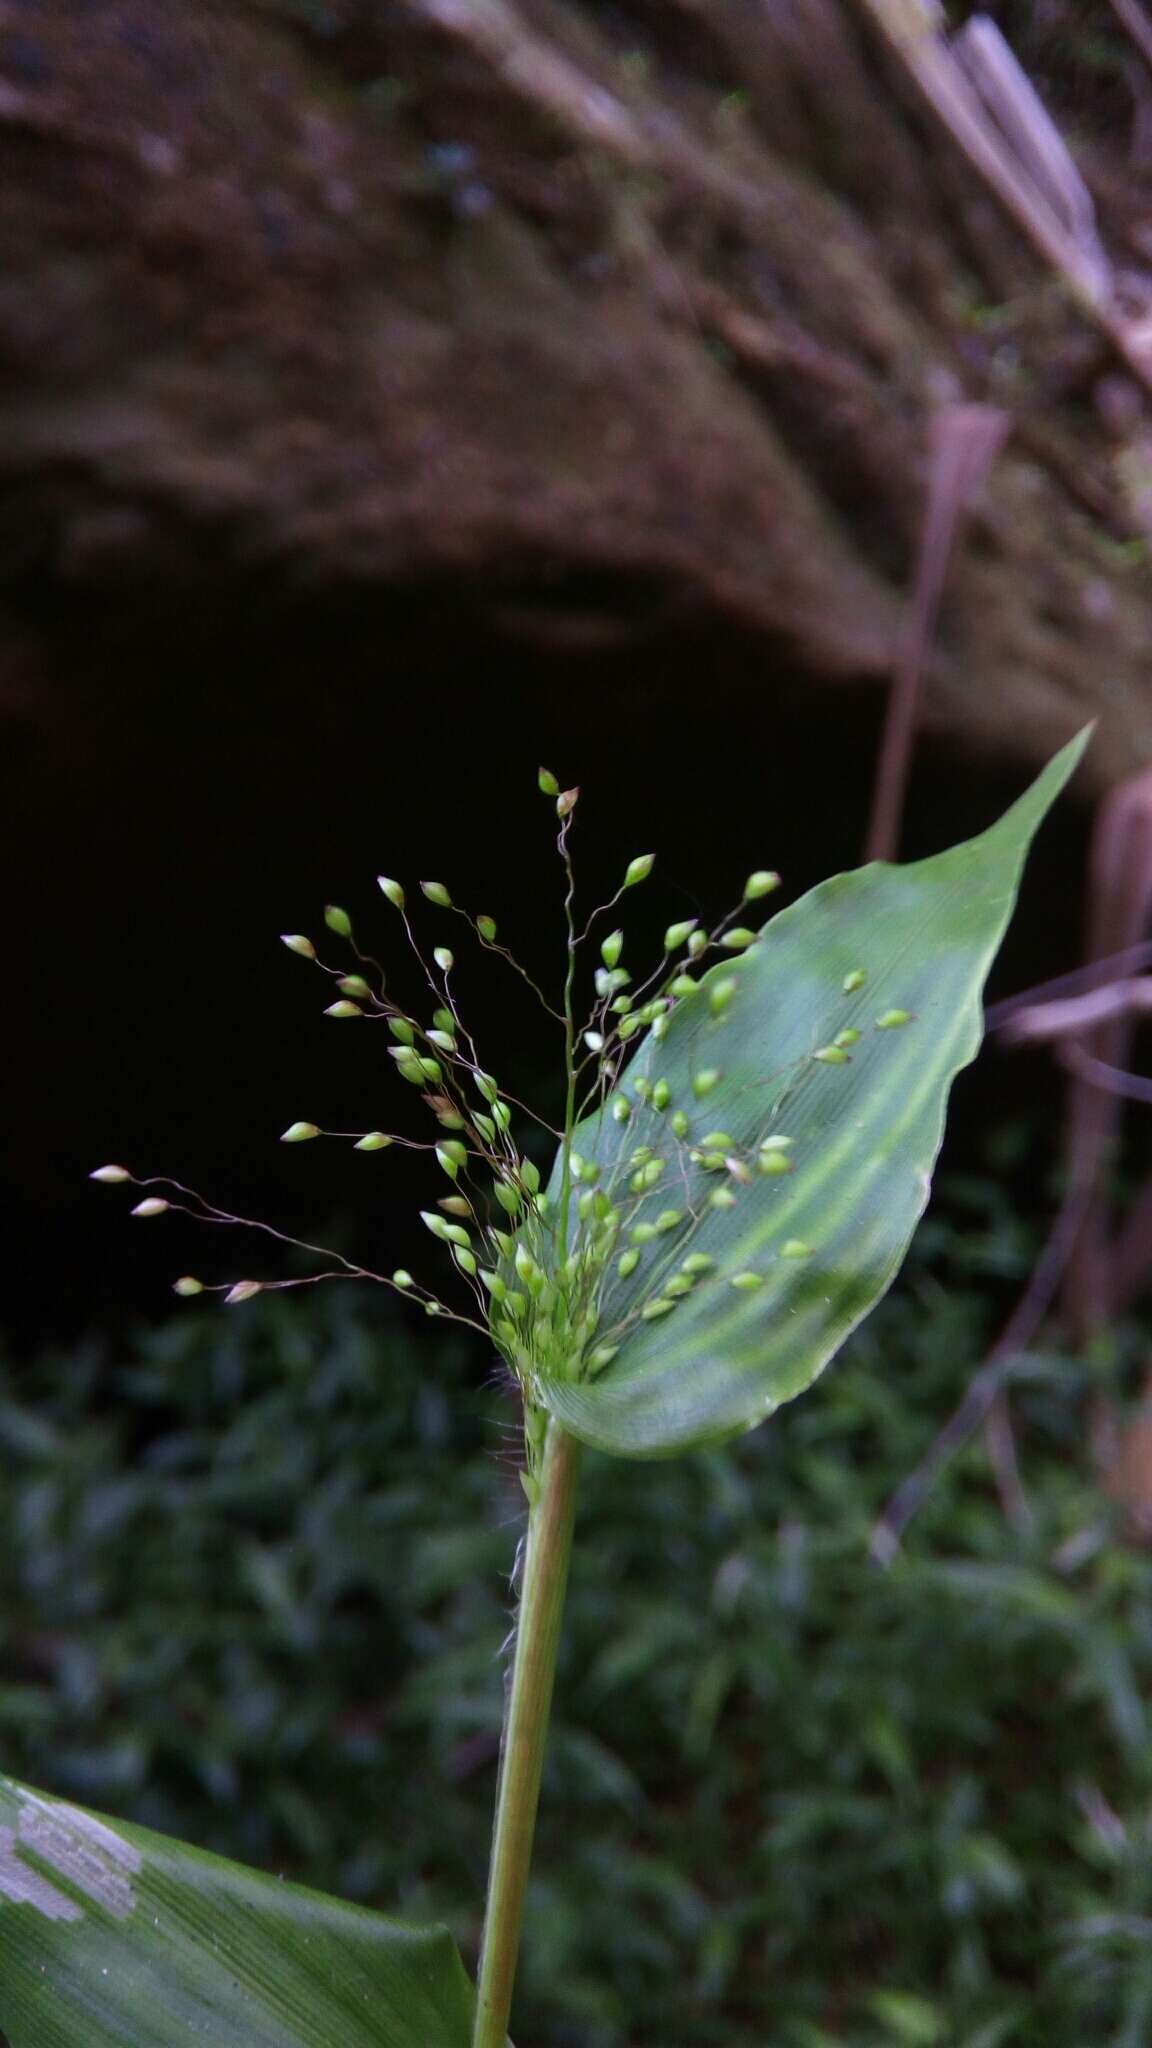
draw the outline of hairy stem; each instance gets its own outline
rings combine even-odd
[[[554,1421],[549,1422],[538,1472],[538,1495],[530,1513],[513,1667],[505,1716],[472,2048],[505,2048],[519,1947],[573,1529],[580,1445]]]

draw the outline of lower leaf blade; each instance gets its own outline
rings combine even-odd
[[[254,1871],[142,1828],[105,1819],[0,1777],[0,2024],[12,2048],[447,2048],[468,2048],[474,1997],[447,1929],[410,1925]]]

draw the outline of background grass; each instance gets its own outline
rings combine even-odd
[[[520,2037],[556,2048],[725,2048],[1143,2048],[1152,2034],[1152,1556],[1117,1525],[1091,1470],[1089,1416],[1103,1384],[1121,1386],[1140,1348],[1136,1332],[1104,1363],[1034,1355],[1014,1396],[1034,1521],[1023,1535],[1006,1528],[978,1447],[946,1475],[890,1572],[865,1556],[873,1517],[949,1411],[986,1338],[1003,1283],[1024,1270],[1029,1245],[992,1183],[964,1183],[920,1235],[908,1275],[812,1395],[730,1449],[657,1466],[588,1458],[524,1969]],[[484,1883],[513,1562],[523,1517],[510,1403],[496,1386],[477,1391],[477,1356],[449,1336],[379,1320],[355,1293],[319,1293],[227,1311],[199,1304],[114,1355],[82,1348],[0,1376],[0,1744],[7,1769],[46,1787],[393,1911],[446,1917],[472,1955]]]

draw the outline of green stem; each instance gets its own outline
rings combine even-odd
[[[566,1086],[564,1137],[562,1148],[559,1241],[559,1264],[567,1259],[569,1250],[569,1219],[571,1195],[571,1149],[574,1126],[577,1079],[576,1070],[574,996],[577,947],[574,918],[575,877],[567,843],[568,820],[565,820],[559,842],[566,873],[567,887],[564,907],[567,935],[567,961],[563,1000],[565,1031],[565,1064]]]
[[[506,1707],[472,2048],[505,2048],[519,1947],[572,1538],[580,1445],[554,1421],[549,1422],[538,1472],[538,1496],[530,1514],[510,1690]]]

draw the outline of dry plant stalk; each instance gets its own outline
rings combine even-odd
[[[1143,1014],[1152,1011],[1152,977],[1143,976],[1132,980],[1120,979],[1067,998],[1035,1003],[1013,1011],[1003,1030],[1004,1041],[1011,1044],[1041,1043],[1074,1039],[1090,1028],[1127,1013]]]
[[[1109,0],[1112,10],[1132,42],[1152,70],[1152,26],[1144,12],[1139,0]]]
[[[896,857],[914,738],[922,674],[935,628],[949,565],[974,498],[1003,445],[1010,428],[1009,416],[997,407],[978,404],[943,405],[931,422],[928,490],[912,605],[896,654],[889,703],[865,848],[865,860],[891,860]]]
[[[920,1464],[897,1491],[873,1533],[871,1553],[882,1564],[892,1560],[909,1521],[924,1503],[940,1470],[984,1422],[990,1425],[989,1447],[1007,1506],[1022,1507],[1003,1396],[1013,1367],[1061,1289],[1063,1313],[1079,1343],[1086,1344],[1127,1304],[1147,1276],[1152,1225],[1152,1182],[1143,1189],[1119,1235],[1114,1229],[1107,1183],[1120,1139],[1124,1098],[1152,1101],[1152,1082],[1126,1070],[1134,1019],[1152,1010],[1152,978],[1132,971],[1148,964],[1149,946],[1141,942],[1152,908],[1152,769],[1121,783],[1101,803],[1091,851],[1086,968],[989,1012],[987,1023],[1017,1043],[1053,1042],[1070,1074],[1065,1196],[1046,1245],[1010,1323]],[[1127,1429],[1102,1406],[1094,1419],[1094,1439],[1107,1490],[1123,1503],[1139,1530],[1152,1514],[1152,1395]]]
[[[1047,112],[993,23],[980,17],[976,33],[948,40],[943,12],[934,0],[857,0],[860,7],[975,172],[1147,392],[1152,392],[1152,364],[1137,329],[1127,321],[1117,302],[1110,267],[1103,265],[1094,226],[1085,238],[1081,223],[1092,220],[1091,199]],[[993,41],[1003,46],[993,59]]]
[[[1078,1341],[1085,1342],[1115,1314],[1114,1249],[1106,1177],[1119,1145],[1122,1123],[1121,1095],[1092,1064],[1119,1072],[1125,1065],[1131,1041],[1133,1008],[1130,1003],[1099,1019],[1071,1041],[1084,1057],[1078,1063],[1073,1053],[1068,1117],[1067,1178],[1069,1187],[1086,1187],[1092,1193],[1069,1263],[1062,1294],[1063,1310]],[[1131,948],[1144,936],[1152,906],[1152,771],[1143,771],[1109,792],[1101,804],[1090,856],[1086,959],[1091,963]]]
[[[1075,1018],[1058,1041],[1072,1077],[1069,1122],[1069,1179],[1080,1173],[1089,1198],[1065,1279],[1064,1310],[1077,1337],[1085,1343],[1126,1307],[1147,1277],[1152,1216],[1152,1184],[1145,1185],[1119,1230],[1113,1216],[1108,1183],[1121,1142],[1124,1099],[1152,1103],[1152,1081],[1127,1071],[1135,1018],[1152,1008],[1152,983],[1145,977],[1113,983],[1080,1002],[1090,1008],[1086,1031]],[[1088,947],[1090,960],[1132,945],[1145,933],[1152,908],[1152,769],[1129,779],[1103,800],[1093,844]],[[1152,1533],[1152,1378],[1136,1413],[1124,1421],[1103,1397],[1097,1404],[1092,1437],[1106,1492],[1123,1507],[1133,1533],[1147,1539]]]
[[[1086,1196],[1082,1189],[1065,1200],[1020,1300],[992,1351],[972,1378],[959,1405],[937,1435],[924,1458],[899,1487],[874,1527],[869,1547],[874,1562],[887,1566],[899,1551],[905,1529],[927,1499],[940,1472],[990,1418],[1022,1352],[1027,1349],[1055,1297],[1083,1212]]]
[[[1094,273],[1101,293],[1109,297],[1112,289],[1111,267],[1096,227],[1095,209],[1087,187],[1060,132],[1001,32],[987,16],[973,15],[956,34],[951,49],[974,88],[986,115],[1036,194],[1073,244],[1088,274]]]

